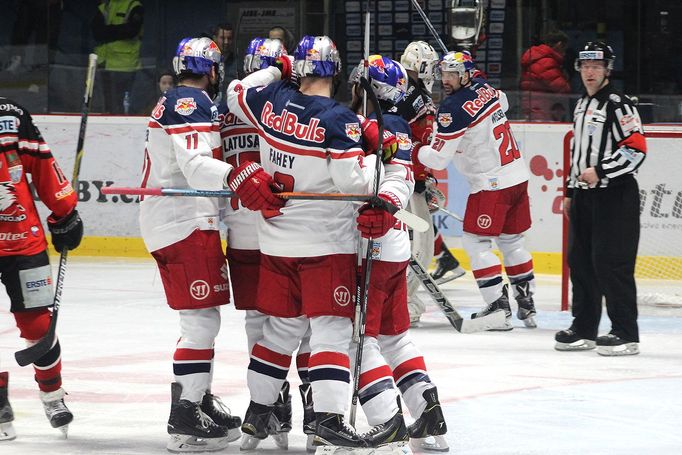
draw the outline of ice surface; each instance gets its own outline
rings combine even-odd
[[[570,325],[570,314],[559,312],[559,278],[540,277],[537,296],[539,329],[526,329],[518,319],[512,332],[463,335],[456,333],[433,304],[412,334],[425,356],[431,378],[437,384],[449,427],[447,438],[454,454],[682,454],[682,309],[642,308],[640,356],[604,359],[593,351],[561,353],[553,350],[553,333]],[[31,368],[19,368],[14,361],[13,352],[23,347],[3,292],[0,308],[0,370],[10,370],[10,399],[15,412],[16,441],[0,442],[0,454],[164,454],[172,372],[171,359],[178,334],[176,314],[165,305],[160,279],[152,260],[71,258],[69,262],[58,329],[62,350],[67,403],[75,415],[67,440],[50,427],[43,413]],[[213,391],[242,416],[248,404],[246,338],[242,330],[243,314],[225,306],[221,333],[217,340]],[[446,293],[457,308],[467,315],[482,306],[470,274],[446,285]],[[297,392],[298,378],[293,370],[289,376],[294,394],[294,424],[288,454],[305,454],[305,439],[301,431],[302,412]],[[267,440],[256,453],[279,453],[272,441]],[[222,453],[239,453],[238,442]],[[609,331],[605,320],[602,332]]]

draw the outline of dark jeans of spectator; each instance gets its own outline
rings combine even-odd
[[[132,103],[132,87],[136,72],[111,71],[103,70],[100,72],[101,78],[104,102],[104,112],[112,114],[124,114],[124,106],[123,106],[125,91],[129,92],[129,96],[131,104],[129,114],[133,114]]]

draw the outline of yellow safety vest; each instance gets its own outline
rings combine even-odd
[[[95,52],[98,56],[99,63],[104,63],[104,69],[112,71],[132,71],[140,68],[140,51],[143,32],[142,27],[137,36],[131,39],[114,41],[100,45],[95,48]],[[134,8],[142,5],[139,0],[108,0],[97,7],[104,17],[106,25],[121,25],[128,21],[130,13]]]

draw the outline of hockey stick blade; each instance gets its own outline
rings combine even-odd
[[[385,200],[379,197],[373,197],[370,201],[372,204],[385,210],[392,214],[397,219],[417,232],[425,232],[431,229],[430,223],[420,217]]]
[[[36,344],[22,350],[15,352],[15,357],[17,364],[23,367],[33,363],[48,353],[54,343],[55,339],[57,313],[53,313],[52,318],[55,322],[50,324],[48,331]]]
[[[409,266],[420,280],[429,294],[442,311],[450,323],[458,332],[468,334],[493,329],[500,328],[505,325],[506,317],[503,310],[499,310],[480,318],[472,319],[465,319],[457,312],[432,278],[419,262],[411,255],[409,262]]]

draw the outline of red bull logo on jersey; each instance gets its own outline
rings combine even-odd
[[[352,140],[357,142],[360,138],[362,133],[359,123],[346,123],[345,126],[345,131],[347,136]]]
[[[410,150],[412,146],[411,140],[408,134],[397,132],[395,135],[398,146],[399,149],[404,150]]]
[[[196,110],[197,106],[196,102],[193,97],[188,97],[186,98],[179,98],[176,102],[175,108],[174,109],[177,113],[181,115],[186,116],[190,115]]]
[[[299,123],[297,115],[284,109],[280,115],[274,114],[272,102],[268,101],[264,106],[261,115],[261,122],[274,131],[303,140],[313,142],[320,143],[324,142],[325,136],[325,128],[319,126],[320,120],[316,118],[311,118],[310,124],[305,124]]]
[[[476,99],[468,101],[464,103],[463,108],[472,118],[491,100],[498,96],[497,90],[487,85],[483,87],[476,90],[476,92],[478,95]]]
[[[442,126],[446,128],[452,123],[452,114],[450,113],[439,113],[438,116],[438,123]]]

